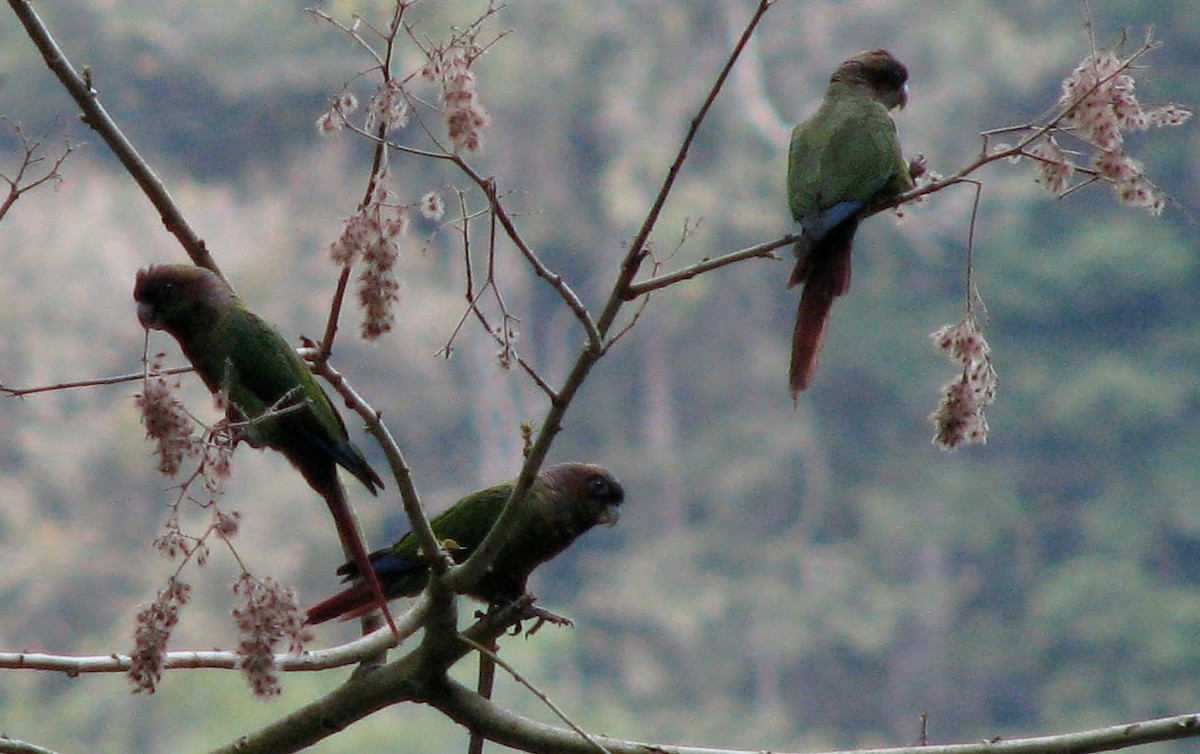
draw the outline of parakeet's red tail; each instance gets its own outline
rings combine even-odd
[[[308,608],[306,623],[315,625],[336,618],[346,620],[362,616],[378,606],[378,599],[371,583],[377,581],[386,597],[415,596],[423,589],[428,580],[428,564],[396,554],[390,546],[367,555],[371,563],[369,580],[359,576],[362,572],[357,561],[352,560],[339,567],[337,571],[347,581],[353,581],[352,585],[335,595]]]
[[[851,272],[851,251],[854,233],[858,223],[857,217],[852,217],[833,229],[798,260],[789,282],[789,287],[804,284],[793,334],[789,382],[790,390],[793,398],[807,388],[815,372],[826,325],[833,300],[849,291]]]
[[[362,573],[367,600],[365,608],[354,615],[365,614],[370,609],[376,608],[380,609],[393,634],[399,637],[399,632],[387,605],[387,599],[370,562],[370,555],[363,541],[345,496],[345,489],[337,478],[334,465],[331,460],[328,464],[332,478],[321,484],[314,484],[313,479],[306,475],[311,485],[318,489],[324,497],[332,515],[341,540],[351,560],[355,562]]]
[[[310,607],[307,611],[306,623],[312,625],[319,624],[336,618],[349,619],[358,617],[376,608],[376,599],[369,584],[364,581],[360,581],[329,598]]]

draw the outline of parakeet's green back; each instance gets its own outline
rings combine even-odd
[[[498,517],[514,487],[510,481],[471,494],[430,519],[431,527],[438,538],[457,560],[461,561],[482,541]],[[391,549],[394,554],[412,558],[418,558],[418,543],[415,535],[410,532],[396,542]],[[526,506],[527,513],[531,506]]]
[[[257,447],[269,447],[281,453],[327,503],[345,551],[368,575],[368,602],[381,608],[390,626],[396,631],[381,587],[370,568],[369,554],[337,473],[338,464],[348,470],[375,495],[384,483],[349,439],[343,422],[307,365],[276,330],[244,306],[228,284],[211,270],[191,265],[153,265],[137,273],[134,290],[139,320],[144,327],[170,332],[212,394],[225,397],[227,418],[238,427],[236,438]]]
[[[886,107],[875,99],[848,93],[840,94],[833,87],[815,114],[793,130],[789,154],[788,177],[788,201],[793,217],[798,221],[816,210],[824,209],[843,201],[856,201],[868,204],[880,197],[904,191],[908,184],[908,174],[894,123]]]

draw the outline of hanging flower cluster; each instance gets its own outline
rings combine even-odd
[[[974,316],[969,315],[958,323],[941,328],[930,336],[936,347],[962,368],[957,376],[944,387],[942,401],[938,409],[930,417],[936,428],[933,443],[946,451],[964,444],[986,444],[989,428],[983,409],[995,400],[997,385],[997,375],[992,364],[989,347]]]

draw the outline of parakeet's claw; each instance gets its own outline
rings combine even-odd
[[[927,173],[928,167],[927,160],[923,154],[918,154],[909,161],[908,169],[910,178],[914,181]]]
[[[531,594],[527,594],[517,600],[507,603],[495,603],[490,606],[487,613],[477,612],[475,617],[479,618],[498,612],[511,611],[511,630],[505,633],[514,636],[524,633],[527,638],[535,634],[545,623],[566,627],[574,627],[574,622],[569,618],[533,604],[537,597]],[[535,620],[533,626],[526,631],[521,624],[527,620]]]
[[[235,421],[226,416],[218,420],[214,426],[214,433],[228,436],[230,445],[234,447],[243,442],[245,442],[252,447],[256,447],[251,439],[247,430],[247,424],[243,421]]]
[[[573,627],[574,623],[571,619],[535,605],[530,605],[523,611],[522,620],[531,618],[536,620],[533,626],[525,632],[526,638],[533,636],[545,623],[566,627]]]

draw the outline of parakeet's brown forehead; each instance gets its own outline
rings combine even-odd
[[[215,274],[209,270],[194,265],[178,264],[155,264],[138,271],[135,280],[134,299],[141,302],[163,301],[181,297],[193,297],[199,295],[222,297],[230,293],[227,285]]]
[[[849,77],[858,78],[874,84],[900,88],[907,80],[909,75],[906,66],[885,49],[877,49],[860,53],[842,63],[831,77],[831,81]]]
[[[558,488],[574,496],[594,499],[614,504],[620,504],[624,498],[624,489],[615,476],[605,468],[599,465],[582,463],[567,463],[553,466],[545,470],[541,475],[545,484]]]

